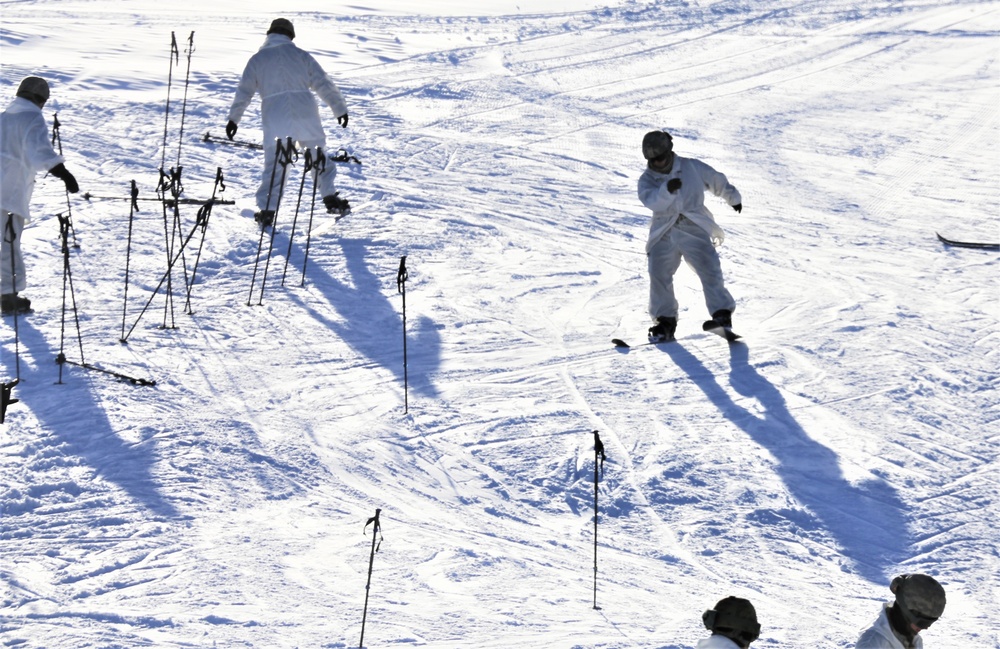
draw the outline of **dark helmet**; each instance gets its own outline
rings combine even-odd
[[[273,20],[266,34],[277,33],[285,35],[292,39],[296,38],[293,25],[290,20],[283,18],[278,18]]]
[[[642,143],[642,152],[646,160],[654,159],[672,150],[672,138],[670,134],[665,131],[650,131],[644,137]]]
[[[706,628],[716,634],[722,635],[735,641],[742,647],[746,647],[759,637],[760,629],[755,610],[751,602],[745,599],[730,596],[718,602],[714,608],[704,612],[702,619]]]
[[[50,94],[49,86],[46,80],[41,77],[30,76],[22,79],[15,96],[27,99],[39,106],[43,106],[49,98]]]
[[[890,588],[896,598],[896,604],[907,620],[920,628],[925,629],[940,617],[946,607],[946,596],[943,587],[930,575],[915,573],[900,575],[891,582]]]

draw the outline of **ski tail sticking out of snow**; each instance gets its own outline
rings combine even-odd
[[[951,246],[987,250],[1000,251],[1000,243],[979,242],[954,240],[946,238],[939,233],[936,234],[939,240],[945,244]]]

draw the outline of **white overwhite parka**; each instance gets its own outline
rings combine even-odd
[[[721,635],[716,635],[714,634],[706,639],[700,640],[695,649],[740,649],[739,645],[733,641]]]
[[[717,247],[723,242],[725,234],[715,221],[713,215],[704,204],[704,194],[706,189],[732,206],[742,203],[740,192],[728,182],[726,176],[700,160],[675,156],[671,171],[667,173],[661,173],[648,166],[638,181],[638,195],[641,202],[653,212],[646,248],[647,253],[677,221],[681,214],[708,232]],[[675,193],[671,194],[667,189],[668,180],[679,177],[683,186]]]
[[[316,101],[312,94],[314,92],[330,107],[337,118],[349,112],[340,91],[313,57],[296,46],[289,37],[274,32],[268,35],[260,49],[248,60],[227,118],[238,124],[256,92],[261,95],[261,112],[265,143],[273,143],[274,139],[290,137],[307,146],[317,146],[326,141]]]
[[[41,108],[27,99],[18,97],[7,108],[0,119],[0,209],[18,215],[26,222],[30,220],[29,206],[37,172],[50,169],[64,161],[54,150],[50,142],[48,130]]]
[[[893,631],[888,615],[888,611],[892,604],[883,604],[879,617],[860,637],[856,645],[856,649],[912,649],[923,649],[923,640],[919,635],[913,638],[913,645],[906,645]]]

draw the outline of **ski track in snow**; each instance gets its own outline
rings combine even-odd
[[[206,199],[221,166],[227,185],[203,235],[194,226],[197,206],[182,205],[180,232],[194,236],[172,275],[173,305],[152,292],[166,275],[164,213],[157,202],[140,202],[128,247],[130,205],[125,200],[71,199],[79,246],[69,256],[80,323],[62,318],[64,260],[52,214],[67,208],[60,183],[40,178],[24,243],[34,315],[2,326],[3,380],[21,377],[0,435],[0,637],[16,647],[345,647],[358,645],[372,531],[364,522],[380,507],[383,539],[375,556],[365,636],[367,646],[681,649],[703,637],[700,612],[730,593],[752,599],[764,629],[755,647],[851,647],[901,571],[934,573],[949,591],[946,615],[926,633],[928,647],[1000,647],[997,541],[998,266],[996,253],[942,247],[933,233],[996,240],[999,5],[981,1],[625,2],[564,9],[546,0],[526,11],[500,0],[484,3],[480,16],[442,0],[418,15],[396,2],[363,9],[300,1],[286,8],[302,47],[314,53],[346,94],[352,127],[342,131],[324,108],[331,152],[343,146],[363,163],[338,166],[338,184],[357,209],[339,222],[316,213],[304,281],[306,202],[289,245],[293,202],[283,203],[261,293],[267,238],[252,222],[260,152],[199,141],[206,131],[220,136],[240,71],[273,15],[234,4],[35,1],[3,5],[3,95],[29,73],[49,78],[68,164],[86,193],[125,198],[132,180],[152,199],[160,166],[183,166],[184,196]],[[643,342],[647,283],[643,251],[648,215],[635,198],[641,134],[662,126],[675,134],[679,154],[701,158],[727,174],[745,197],[742,215],[708,199],[728,237],[721,254],[746,343],[728,346],[700,329],[704,303],[693,274],[683,268],[676,279],[682,310],[677,344],[616,350],[609,339]],[[597,611],[593,607],[593,429],[609,452],[599,490]],[[146,388],[54,360],[60,354],[157,383]],[[397,268],[407,255],[407,364],[404,371]],[[188,33],[195,32],[182,139],[178,134]],[[240,126],[240,139],[260,140],[256,100]],[[173,75],[167,148],[163,146],[168,69]],[[188,314],[183,276],[198,262]],[[177,37],[180,57],[170,68],[169,32]]]

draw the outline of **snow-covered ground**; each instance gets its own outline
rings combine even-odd
[[[364,523],[381,509],[382,537],[371,575],[365,646],[451,649],[690,648],[705,635],[700,613],[728,594],[753,601],[764,631],[755,647],[852,647],[900,572],[932,573],[947,587],[948,609],[925,636],[928,649],[1000,648],[1000,426],[1000,277],[997,252],[943,247],[934,236],[1000,241],[1000,2],[959,0],[452,1],[348,3],[337,0],[289,0],[280,14],[262,3],[125,0],[26,0],[0,2],[3,104],[24,75],[40,74],[53,84],[46,119],[58,114],[67,164],[83,188],[70,202],[78,247],[68,254],[79,323],[63,311],[65,269],[56,215],[68,208],[61,182],[40,177],[25,243],[33,314],[0,327],[2,381],[21,377],[0,432],[0,643],[5,647],[350,647],[359,645],[373,531]],[[260,152],[199,141],[205,132],[221,135],[239,74],[279,14],[295,21],[298,44],[313,53],[345,92],[352,118],[346,131],[323,109],[332,148],[344,147],[364,164],[340,166],[339,187],[358,209],[340,222],[317,216],[303,285],[304,218],[289,247],[292,201],[284,203],[264,293],[250,294],[261,233],[251,218]],[[642,343],[647,325],[644,244],[649,215],[635,197],[642,134],[656,127],[673,131],[678,153],[701,158],[725,173],[744,195],[742,215],[708,199],[728,237],[721,252],[745,344],[731,345],[699,330],[706,311],[693,272],[678,272],[682,310],[677,344],[615,350],[611,337]],[[156,287],[167,268],[163,210],[147,200],[131,222],[127,200],[84,200],[81,194],[126,198],[131,180],[151,199],[163,163],[183,167],[184,197],[207,199],[220,166],[227,185],[204,233],[194,227],[198,205],[182,205],[180,237],[195,233],[185,254],[187,273],[199,262],[188,315],[181,267],[173,274],[173,309]],[[594,609],[594,429],[608,450],[599,490],[597,605]],[[69,359],[156,383],[147,387],[55,360],[61,351]],[[406,255],[406,361],[397,269]],[[258,100],[237,137],[260,139]],[[172,31],[180,54],[169,63]]]

